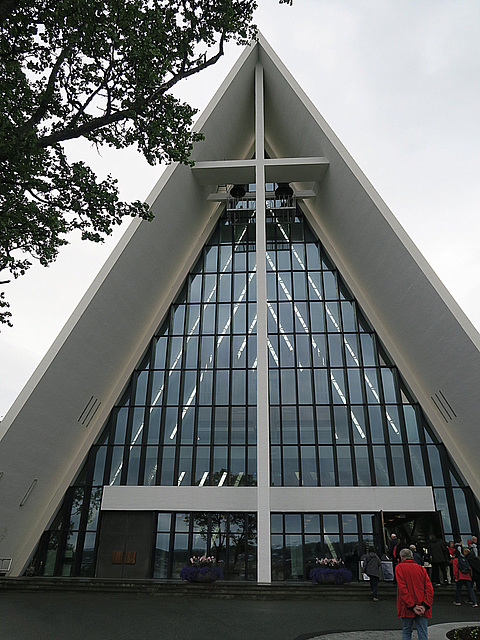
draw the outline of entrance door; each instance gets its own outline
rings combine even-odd
[[[153,512],[132,512],[104,511],[102,514],[99,541],[96,576],[101,578],[134,579],[146,579],[151,577],[151,566],[154,530],[154,523]]]
[[[388,541],[392,533],[395,533],[399,539],[405,539],[408,545],[415,541],[427,542],[430,535],[434,535],[438,538],[442,538],[443,534],[442,521],[440,512],[426,512],[422,513],[383,513],[386,536]]]

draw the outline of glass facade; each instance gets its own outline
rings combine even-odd
[[[228,487],[257,486],[257,374],[255,204],[253,184],[245,198],[230,202],[124,391],[49,530],[44,534],[36,556],[39,574],[94,576],[101,519],[100,505],[103,486],[197,486]],[[292,198],[279,199],[267,192],[267,296],[271,483],[273,487],[432,486],[445,537],[468,536],[477,529],[475,501],[383,346],[321,244]],[[150,578],[173,579],[190,554],[215,553],[226,563],[228,576],[254,580],[256,568],[256,514],[184,512],[158,513]],[[276,580],[305,579],[307,565],[318,555],[350,557],[367,543],[381,544],[379,513],[344,514],[340,504],[338,514],[271,514],[272,578]]]

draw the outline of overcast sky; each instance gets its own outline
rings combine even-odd
[[[480,326],[480,1],[474,0],[294,0],[294,7],[279,5],[276,0],[259,0],[256,21],[264,36],[308,95],[478,330]],[[57,262],[49,268],[36,267],[5,290],[12,307],[14,327],[0,332],[0,417],[4,415],[52,343],[123,232],[124,227],[102,246],[75,240],[63,250]],[[119,180],[123,199],[144,199],[158,180],[162,167],[151,168],[137,152],[103,149],[100,155],[86,143],[76,143],[70,147],[71,157],[83,159],[102,177],[110,173]],[[202,111],[242,51],[232,44],[218,65],[185,82],[178,94]]]

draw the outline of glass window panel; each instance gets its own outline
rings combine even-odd
[[[227,460],[228,448],[224,446],[214,446],[213,465],[213,484],[216,486],[222,486],[226,484],[227,476]]]
[[[184,332],[185,307],[185,305],[172,306],[173,321],[172,326],[172,333],[176,335],[182,335]]]
[[[445,483],[443,478],[442,467],[438,449],[435,445],[428,445],[427,448],[430,465],[432,480],[433,485],[439,486],[443,486]]]
[[[373,446],[373,455],[375,471],[376,478],[376,482],[377,486],[389,486],[390,484],[388,474],[388,470],[385,447],[381,446]]]
[[[246,408],[242,406],[240,407],[231,407],[230,412],[231,410],[230,436],[232,444],[246,444]]]
[[[82,509],[84,496],[84,489],[76,486],[73,490],[73,496],[71,510],[70,514],[69,529],[71,530],[75,530],[79,529],[79,527]]]
[[[358,339],[357,334],[344,334],[344,350],[346,361],[346,365],[349,367],[356,367],[360,366],[359,354]]]
[[[229,421],[228,414],[229,412],[228,407],[215,407],[215,415],[214,436],[215,444],[227,444],[228,442]]]
[[[285,369],[281,371],[281,404],[296,404],[296,393],[295,370],[293,369]]]
[[[202,307],[202,334],[213,334],[215,331],[216,304],[203,304]]]
[[[311,335],[310,339],[312,347],[313,357],[313,367],[324,367],[327,365],[326,352],[325,340],[325,336],[321,334],[315,334]]]
[[[282,421],[282,428],[283,444],[298,444],[297,416],[295,407],[281,407]]]
[[[348,421],[348,410],[346,406],[333,406],[334,418],[335,438],[336,444],[345,444],[350,442],[349,426]]]
[[[220,370],[216,372],[215,404],[222,405],[229,404],[229,371]]]
[[[231,376],[232,374],[232,405],[245,405],[246,401],[246,370],[233,370]]]
[[[323,533],[339,533],[339,522],[337,514],[323,514]]]
[[[371,335],[363,332],[360,336],[361,345],[362,349],[363,362],[364,366],[372,366],[376,365],[374,351],[373,339]]]
[[[230,368],[230,335],[222,335],[217,338],[216,347],[216,366],[219,368]]]
[[[294,297],[295,300],[306,300],[307,296],[307,283],[305,271],[294,271],[293,275]]]
[[[309,270],[320,270],[320,255],[318,246],[312,243],[306,243],[306,251],[307,265]]]
[[[360,373],[360,369],[348,369],[347,374],[349,386],[350,402],[356,404],[363,403],[362,382]]]
[[[393,445],[390,449],[392,457],[393,470],[394,474],[395,484],[397,486],[406,486],[407,482],[404,456],[403,447],[398,445],[397,446]]]
[[[328,334],[328,340],[329,352],[330,366],[334,367],[339,366],[343,366],[343,336],[340,334]]]
[[[202,278],[202,274],[195,274],[194,276],[190,276],[190,283],[189,302],[192,303],[200,302],[201,300]]]
[[[465,534],[470,535],[472,531],[467,507],[465,494],[463,489],[459,488],[455,488],[451,490],[453,491],[454,502],[457,514],[457,518],[460,531],[461,534]]]
[[[190,518],[188,513],[175,513],[174,516],[174,528],[176,533],[183,532],[189,532],[189,526]]]
[[[203,301],[206,303],[216,302],[217,278],[216,274],[209,274],[204,276],[203,280],[204,286]]]
[[[256,444],[257,439],[256,426],[257,415],[256,414],[256,407],[248,407],[247,416],[248,444]]]
[[[167,378],[166,401],[166,405],[174,405],[178,406],[179,402],[179,397],[180,381],[181,371],[169,371]]]
[[[320,518],[319,514],[304,514],[304,528],[306,534],[320,534]]]
[[[293,306],[291,302],[282,302],[278,304],[280,331],[287,333],[293,333]]]
[[[246,314],[247,308],[246,303],[238,303],[238,302],[233,305],[233,316],[232,329],[233,333],[238,334],[243,334],[243,337],[247,331],[246,320]]]
[[[299,404],[313,404],[312,389],[312,369],[304,369],[298,368],[297,371],[298,395],[298,400]]]
[[[231,293],[232,279],[231,274],[226,273],[222,273],[219,277],[218,296],[218,302],[230,302],[232,299],[232,291]]]
[[[245,447],[239,446],[232,446],[230,449],[230,484],[234,486],[242,486],[246,484],[246,470],[245,451]]]
[[[248,278],[247,285],[247,296],[249,301],[251,302],[256,300],[256,273],[251,273]]]
[[[337,558],[341,557],[342,552],[341,547],[339,540],[339,535],[325,534],[324,538],[325,542],[325,549],[326,547],[325,557],[330,558]]]
[[[218,318],[217,319],[217,333],[220,334],[226,333],[230,333],[231,313],[231,304],[218,304],[217,307]]]
[[[340,322],[340,318],[339,303],[331,301],[326,303],[325,302],[326,324],[326,331],[334,333],[339,333],[341,330]]]
[[[213,371],[202,371],[199,377],[199,388],[198,392],[199,404],[204,405],[211,405],[212,403],[213,376]]]
[[[311,366],[311,358],[310,347],[311,339],[309,335],[303,334],[298,334],[295,336],[296,340],[296,352],[297,366],[302,367],[307,367]]]
[[[354,332],[357,330],[356,326],[354,310],[354,303],[350,301],[341,302],[341,307],[343,326],[343,332]]]
[[[358,533],[357,517],[356,514],[342,514],[342,529],[344,534],[349,534]]]
[[[134,405],[144,405],[146,401],[146,397],[148,377],[148,371],[143,371],[138,374],[136,385],[136,389],[134,401]]]
[[[382,416],[382,412],[381,407],[377,406],[368,406],[368,412],[370,425],[371,437],[373,443],[384,443],[384,436]]]
[[[352,423],[352,429],[354,442],[365,443],[367,439],[366,433],[367,434],[365,414],[363,406],[353,406],[351,408],[350,415]]]
[[[109,485],[111,486],[120,484],[122,471],[123,467],[123,459],[124,447],[114,446],[112,450],[111,468],[110,472]]]
[[[274,303],[267,302],[267,330],[269,335],[279,332],[278,315],[278,304]]]
[[[313,302],[313,300],[310,304],[311,332],[325,332],[324,309],[324,302]],[[311,294],[310,296],[311,300],[312,298]]]
[[[168,362],[168,368],[171,369],[180,368],[181,364],[181,359],[183,348],[183,337],[172,337],[170,340],[170,352]]]
[[[152,374],[152,382],[151,399],[151,403],[153,406],[162,404],[164,387],[164,371],[154,371]]]
[[[368,448],[365,446],[356,446],[355,449],[356,471],[357,473],[357,482],[358,486],[371,486],[372,484],[370,474],[369,460],[368,453]]]
[[[327,369],[315,369],[314,372],[315,399],[317,404],[329,404],[329,378]]]
[[[365,534],[372,534],[374,529],[373,528],[373,522],[374,516],[369,514],[361,514],[361,519],[362,533]]]
[[[196,371],[187,371],[183,373],[183,406],[189,406],[195,400],[196,390],[196,378],[197,374]]]
[[[392,405],[388,405],[385,409],[386,422],[387,426],[387,431],[389,435],[390,442],[394,443],[398,443],[402,442],[401,429],[397,406]]]
[[[188,545],[188,534],[175,534],[174,540],[173,563],[173,567],[172,576],[178,579],[181,568],[187,564],[189,560]]]
[[[277,246],[277,261],[278,269],[289,270],[291,267],[290,252],[288,244],[282,244],[278,243]]]
[[[154,369],[163,369],[165,366],[165,361],[167,345],[167,337],[160,337],[157,342],[155,350],[154,365]]]
[[[192,336],[186,339],[185,364],[185,368],[190,369],[194,369],[197,367],[198,353],[198,337]]]
[[[404,413],[407,435],[408,442],[413,443],[419,443],[419,433],[416,416],[415,408],[410,405],[403,405],[403,409]]]
[[[346,390],[344,374],[344,369],[331,369],[330,376],[332,392],[332,399],[334,404],[346,404]]]
[[[277,276],[276,272],[267,272],[267,301],[273,301],[277,300]]]
[[[330,406],[316,406],[317,432],[318,444],[331,444],[332,440],[332,423],[330,410]]]
[[[333,451],[332,447],[326,446],[321,446],[317,449],[319,449],[320,482],[320,486],[335,486],[335,478],[333,456]]]
[[[248,351],[247,356],[247,364],[248,368],[256,368],[257,350],[257,340],[256,335],[248,335],[247,347]]]
[[[167,578],[167,574],[169,562],[169,552],[170,534],[166,533],[159,533],[156,537],[154,565],[154,578],[157,579]]]
[[[366,394],[367,403],[372,404],[380,403],[379,382],[378,384],[377,370],[372,368],[364,369],[364,378],[365,382]]]
[[[276,406],[270,406],[270,438],[271,444],[280,444],[280,434],[281,430],[280,417],[280,407]]]
[[[95,460],[95,464],[92,483],[94,485],[103,485],[103,481],[105,464],[107,448],[105,447],[99,447],[96,452]]]
[[[300,440],[301,444],[315,444],[315,428],[313,410],[313,406],[301,406],[298,408],[299,416]]]
[[[135,408],[133,411],[132,428],[129,440],[130,440],[130,444],[141,444],[143,435],[145,409],[143,408]]]
[[[66,543],[64,554],[61,571],[62,577],[71,576],[73,572],[76,552],[78,533],[74,532],[75,533],[68,533]]]
[[[336,448],[337,454],[337,458],[339,481],[339,486],[353,486],[353,479],[350,447],[339,446]]]
[[[436,509],[441,512],[442,519],[443,523],[443,527],[445,532],[453,532],[449,508],[445,489],[440,489],[436,488],[434,491]],[[465,531],[469,532],[471,530],[469,528]]]
[[[317,469],[316,460],[315,447],[311,446],[301,446],[302,480],[302,486],[317,486]]]
[[[418,445],[410,445],[408,449],[411,465],[413,477],[413,482],[414,486],[425,486],[426,482],[424,465],[422,455],[422,448]]]
[[[143,484],[146,486],[151,486],[155,485],[156,475],[157,469],[157,465],[158,447],[146,447],[145,465],[144,472],[144,477]]]
[[[294,338],[293,334],[288,335],[284,334],[279,335],[280,351],[280,367],[294,367],[295,364]]]
[[[283,539],[283,535],[271,535],[271,546],[272,576],[272,580],[277,581],[284,580],[284,556]]]
[[[212,421],[211,414],[211,407],[199,407],[197,413],[198,417],[197,432],[197,444],[209,444],[211,435],[211,425]]]
[[[206,248],[205,255],[205,271],[210,272],[217,272],[217,268],[218,246],[210,246]]]
[[[334,300],[338,298],[338,294],[336,284],[336,280],[335,273],[330,271],[323,271],[323,281],[324,285],[325,299],[330,300]]]
[[[117,413],[116,419],[114,441],[115,444],[121,444],[125,442],[127,422],[128,416],[128,408],[121,408]]]
[[[221,245],[220,248],[220,253],[219,270],[220,272],[231,271],[232,265],[232,246],[228,245]]]
[[[293,514],[285,514],[285,533],[297,533],[297,534],[302,532],[302,518],[300,514]]]
[[[283,446],[283,475],[284,479],[283,486],[299,486],[299,480],[300,476],[298,458],[298,448],[295,446]]]
[[[257,373],[256,369],[250,369],[247,373],[247,379],[248,385],[247,394],[247,400],[249,405],[256,405],[257,387],[256,381]]]
[[[300,270],[304,271],[306,263],[305,252],[305,245],[302,243],[296,243],[292,245],[292,268],[295,270]]]
[[[397,401],[396,393],[395,388],[395,383],[393,373],[390,369],[381,368],[381,375],[382,379],[385,402],[389,402],[396,403]]]
[[[281,448],[278,446],[271,446],[270,450],[271,454],[271,482],[272,486],[282,486],[281,456]]]
[[[95,572],[95,549],[96,533],[94,532],[85,534],[82,557],[80,573],[80,577],[93,577]]]
[[[163,447],[162,454],[162,460],[161,475],[160,484],[164,486],[173,486],[173,477],[175,457],[175,448],[170,446],[171,447]]]
[[[138,485],[138,477],[140,458],[141,451],[141,447],[137,446],[133,446],[129,448],[128,462],[128,466],[126,484],[129,485]]]
[[[283,518],[282,514],[273,514],[272,512],[271,517],[271,533],[276,534],[281,533],[279,534],[283,533]]]
[[[248,270],[251,272],[255,271],[256,267],[256,253],[254,248],[249,250],[248,255]],[[252,231],[254,231],[253,226],[252,224]]]
[[[180,449],[179,462],[177,484],[179,486],[183,485],[183,486],[191,484],[191,478],[192,456],[193,448],[190,446],[181,446]]]
[[[178,407],[168,407],[164,413],[165,417],[164,430],[164,435],[163,440],[165,444],[173,444],[176,442],[176,438],[178,427]]]
[[[214,347],[215,341],[214,336],[201,337],[201,352],[200,369],[209,369],[213,368]]]
[[[269,396],[271,404],[279,404],[279,371],[275,369],[269,370]]]
[[[181,428],[181,444],[193,444],[194,431],[195,413],[195,408],[193,404],[187,407],[183,407],[182,411]]]

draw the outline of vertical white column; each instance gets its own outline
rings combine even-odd
[[[256,169],[256,229],[257,301],[257,498],[257,532],[258,538],[257,561],[257,574],[259,583],[271,583],[270,518],[270,478],[268,368],[267,333],[267,318],[266,259],[265,189],[264,134],[264,89],[263,66],[258,62],[255,71],[255,147]]]

